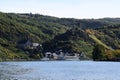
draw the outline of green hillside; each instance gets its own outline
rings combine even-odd
[[[93,39],[96,43],[101,45],[105,47],[107,49],[112,49],[109,47],[104,43],[98,39],[95,37],[97,36],[91,35],[88,36]]]
[[[84,32],[85,31],[77,28],[75,29],[71,29],[66,31],[65,33],[55,36],[55,38],[50,41],[43,44],[44,49],[49,52],[53,51],[54,52],[59,51],[57,50],[61,50],[65,53],[69,52],[70,53],[79,53],[84,52],[86,55],[91,56],[90,54],[91,54],[93,47],[92,43],[95,42],[90,38],[89,38],[88,34]]]
[[[97,31],[103,33],[101,34],[96,34],[95,36],[100,40],[106,44],[108,46],[114,49],[120,49],[120,25],[111,25],[113,26],[109,26],[98,28],[96,28]]]
[[[77,53],[84,52],[86,55],[91,56],[91,55],[94,45],[98,43],[101,44],[107,48],[119,49],[120,47],[120,27],[119,22],[120,24],[120,19],[118,18],[113,18],[93,19],[83,19],[63,18],[59,18],[37,14],[28,13],[24,14],[12,13],[4,13],[0,12],[0,59],[3,59],[4,57],[7,59],[19,59],[17,58],[23,59],[34,58],[43,56],[40,54],[43,52],[51,51],[49,52],[54,52],[61,49],[65,52],[75,52]],[[36,50],[30,50],[21,48],[21,44],[25,44],[27,41],[31,41],[33,43],[38,43],[43,45],[43,47],[42,51]],[[86,32],[87,29],[91,29],[95,34],[91,36],[88,32]],[[27,53],[33,52],[36,54],[29,55],[25,53],[27,52]],[[39,55],[37,54],[40,53]],[[30,57],[33,56],[35,57]]]
[[[52,20],[50,19],[55,19],[57,18],[48,17],[48,19],[43,19],[47,17],[43,16],[35,14],[36,15],[32,14],[21,14],[5,13],[0,13],[0,45],[2,48],[0,48],[1,53],[2,52],[3,52],[7,51],[3,49],[3,48],[8,49],[8,54],[10,54],[12,52],[14,54],[21,52],[25,53],[24,52],[24,51],[16,47],[20,45],[18,43],[22,41],[23,42],[29,39],[30,40],[33,42],[42,43],[51,39],[56,35],[59,34],[64,33],[67,29],[67,27],[58,23],[50,22],[49,23],[49,19]]]

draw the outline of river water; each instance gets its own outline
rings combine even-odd
[[[120,80],[120,63],[118,62],[103,62],[85,61],[42,61],[35,61],[33,62],[0,62],[0,80]]]

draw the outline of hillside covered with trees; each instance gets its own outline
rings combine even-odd
[[[4,13],[0,12],[0,59],[19,59],[40,58],[44,56],[43,53],[48,52],[54,52],[58,50],[62,50],[63,52],[74,53],[79,53],[83,52],[90,58],[92,58],[92,53],[96,44],[99,44],[103,46],[108,50],[119,50],[120,48],[120,27],[119,22],[120,24],[120,19],[118,18],[113,18],[93,19],[83,19],[63,18],[59,18],[41,15],[39,14],[25,13],[27,14],[9,13]],[[32,51],[30,47],[29,50],[27,45],[27,49],[23,44],[29,43],[31,42],[35,44],[33,45],[38,45],[34,43],[38,43],[43,46],[42,47],[41,49],[41,45],[39,48],[33,50]],[[109,53],[113,52],[114,54],[114,51],[108,51]],[[28,52],[32,54],[27,54]]]

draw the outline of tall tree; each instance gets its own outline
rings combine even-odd
[[[104,60],[105,58],[105,47],[99,44],[97,44],[94,48],[92,53],[93,57],[94,62],[95,61],[100,60]]]

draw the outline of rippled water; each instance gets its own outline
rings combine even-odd
[[[120,63],[118,62],[102,62],[84,61],[50,61],[40,62],[34,61],[36,62],[1,62],[0,65],[0,80],[120,80]]]

